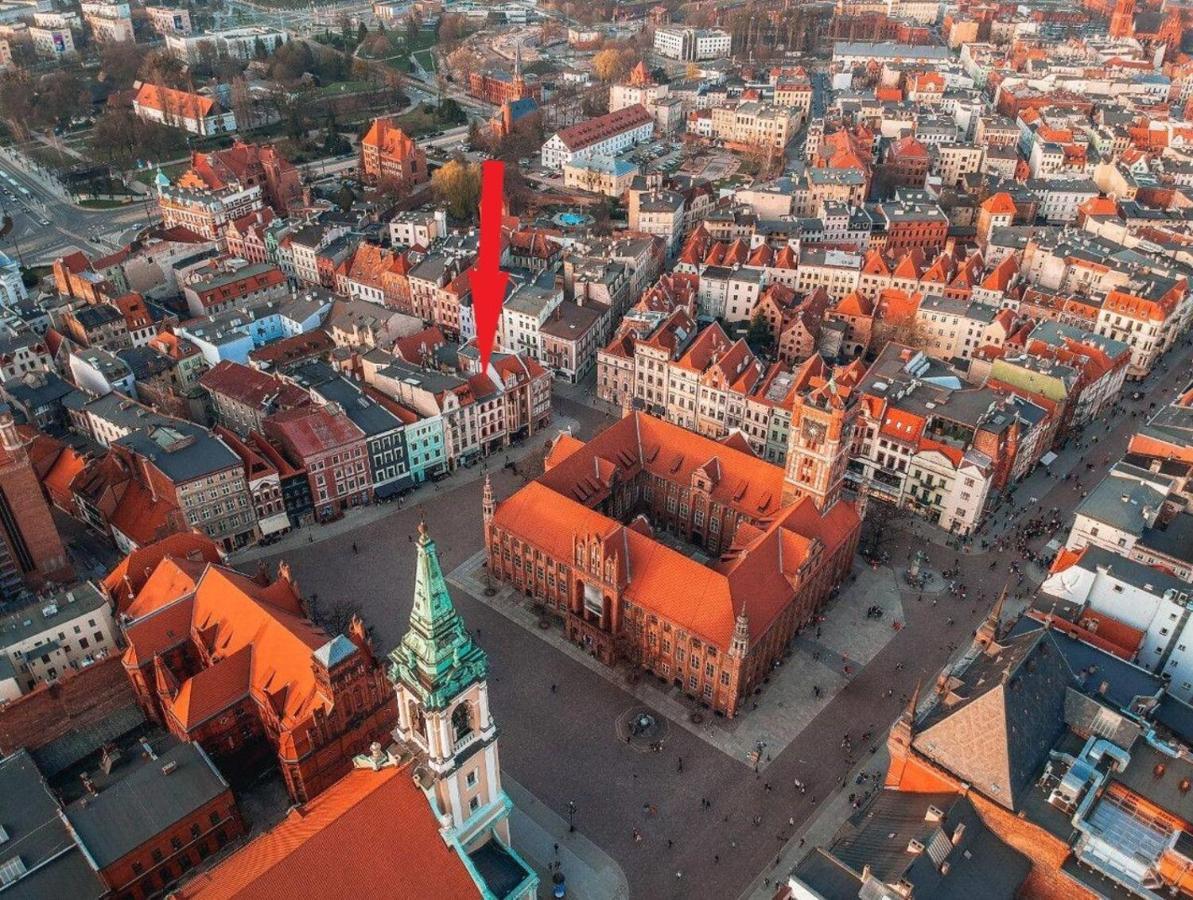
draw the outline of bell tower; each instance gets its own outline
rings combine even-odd
[[[435,545],[423,522],[418,531],[415,591],[409,629],[398,646],[390,654],[389,676],[397,695],[399,719],[394,738],[421,761],[421,783],[442,826],[444,838],[459,845],[461,853],[470,854],[496,840],[501,852],[525,869],[526,878],[537,884],[537,877],[510,848],[508,817],[513,805],[502,788],[498,751],[498,730],[490,712],[487,679],[487,656],[476,644],[453,605],[440,566]]]
[[[809,495],[820,510],[831,506],[840,496],[852,447],[854,430],[858,414],[858,406],[851,392],[839,387],[831,375],[827,378],[813,376],[806,380],[805,390],[797,392],[793,405],[785,468],[783,504],[789,504]],[[819,361],[819,357],[814,357],[808,362]]]

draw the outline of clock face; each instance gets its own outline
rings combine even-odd
[[[812,420],[805,420],[802,424],[802,434],[808,441],[817,442],[823,441],[826,433],[825,426],[820,422]]]

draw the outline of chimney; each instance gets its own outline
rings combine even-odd
[[[93,797],[98,795],[98,791],[93,781],[87,772],[80,773],[81,782],[88,795]]]
[[[952,844],[955,846],[959,845],[963,838],[965,833],[965,823],[962,822],[957,824],[952,836]]]
[[[140,741],[144,754],[152,761],[156,760],[157,756],[146,737],[142,737]]]
[[[163,776],[168,776],[178,769],[178,764],[174,759],[164,764],[161,768],[161,772]]]

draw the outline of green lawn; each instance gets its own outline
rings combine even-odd
[[[334,82],[315,89],[309,94],[311,98],[319,99],[363,92],[379,90],[377,86],[365,81],[345,81],[341,82]]]
[[[436,67],[433,55],[429,49],[423,49],[415,52],[411,54],[428,73],[432,73],[436,72]]]

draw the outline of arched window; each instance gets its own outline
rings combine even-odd
[[[414,700],[408,701],[408,714],[412,732],[417,733],[422,741],[427,741],[425,716],[422,707]]]
[[[452,713],[452,724],[456,742],[460,741],[469,735],[473,730],[471,710],[470,705],[466,702],[461,702]]]

